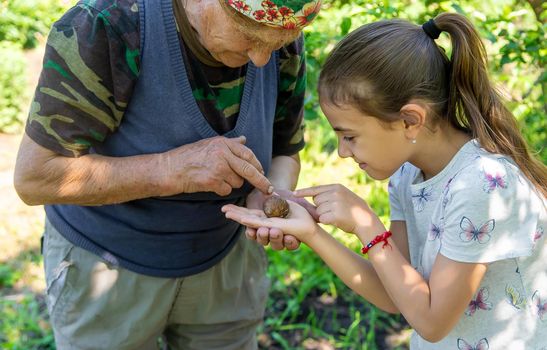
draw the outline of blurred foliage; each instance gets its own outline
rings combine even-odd
[[[0,131],[9,131],[9,129],[19,124],[22,110],[25,108],[24,103],[27,102],[28,86],[26,75],[26,63],[24,55],[17,45],[9,42],[0,42]]]
[[[10,132],[17,131],[21,126],[26,116],[24,114],[28,109],[31,87],[28,86],[26,63],[23,51],[34,48],[39,44],[39,38],[47,34],[51,25],[67,8],[67,4],[58,0],[0,0],[0,127],[0,132]]]
[[[0,0],[0,41],[7,41],[15,43],[25,49],[30,49],[38,46],[38,36],[46,34],[52,24],[66,9],[66,4],[57,0]]]
[[[52,331],[47,319],[44,301],[35,299],[31,294],[13,298],[0,298],[0,313],[2,321],[0,324],[0,348],[14,350],[40,350],[55,349]]]

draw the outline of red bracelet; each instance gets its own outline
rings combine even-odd
[[[378,243],[383,242],[382,248],[384,248],[386,245],[390,247],[392,246],[389,244],[387,239],[391,236],[392,236],[392,232],[391,231],[387,231],[383,233],[378,235],[373,239],[365,246],[361,249],[362,254],[367,254],[370,249],[375,245]]]

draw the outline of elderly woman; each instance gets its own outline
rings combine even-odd
[[[47,43],[42,74],[32,104],[16,167],[15,186],[22,199],[30,205],[45,204],[46,218],[43,249],[47,288],[47,303],[58,349],[154,349],[161,334],[171,349],[256,349],[255,331],[263,316],[269,283],[265,275],[267,260],[261,245],[246,239],[241,226],[225,219],[220,207],[229,203],[258,207],[272,191],[292,190],[299,174],[298,151],[303,147],[302,126],[305,67],[301,31],[319,12],[320,0],[235,1],[231,0],[97,0],[79,2],[52,27]],[[282,241],[282,232],[262,230],[246,232],[264,245],[271,236],[273,249],[281,249],[292,241]]]

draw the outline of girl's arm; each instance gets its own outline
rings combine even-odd
[[[390,226],[390,230],[392,233],[392,238],[395,243],[407,261],[410,261],[409,245],[408,240],[407,230],[405,221],[391,221]]]
[[[369,250],[369,261],[392,301],[410,324],[422,337],[431,342],[438,341],[448,334],[460,318],[478,288],[486,270],[486,264],[458,263],[439,254],[432,270],[429,281],[424,280],[420,274],[410,264],[405,222],[397,221],[392,224],[393,239],[388,240],[393,248],[383,247],[381,243]],[[297,196],[312,196],[320,215],[319,219],[321,223],[334,225],[347,232],[355,233],[365,246],[377,235],[387,230],[377,216],[362,199],[343,186],[335,184],[318,186],[297,191]],[[400,238],[404,236],[404,241]]]
[[[409,263],[408,244],[405,221],[393,221],[390,228],[394,239],[389,243],[393,248],[381,248],[381,244],[369,250],[369,261],[345,247],[325,232],[313,236],[312,240],[306,242],[325,262],[345,284],[368,301],[387,312],[401,312],[414,329],[425,339],[431,342],[439,341],[450,332],[464,312],[477,289],[486,271],[486,264],[472,264],[455,262],[441,255],[437,258],[428,284]]]
[[[373,265],[362,256],[357,254],[341,244],[317,225],[319,232],[306,242],[347,286],[371,303],[383,310],[392,313],[398,313],[402,311],[392,300],[389,293],[386,290]],[[390,230],[393,234],[394,245],[398,247],[404,258],[409,261],[408,239],[406,229],[406,223],[403,221],[391,221]]]
[[[380,308],[389,312],[401,312],[413,328],[425,339],[431,342],[439,341],[453,328],[465,310],[477,289],[486,271],[486,264],[459,263],[439,255],[434,265],[429,282],[425,281],[409,262],[405,225],[403,221],[393,222],[392,229],[394,239],[389,239],[390,249],[379,244],[370,249],[368,261],[347,248],[318,226],[304,208],[289,201],[291,213],[287,219],[266,218],[263,212],[230,205],[223,207],[226,217],[251,227],[275,227],[293,235],[312,248],[341,279],[346,284],[357,293]],[[376,216],[365,220],[368,224],[359,228],[366,228],[366,232],[359,230],[355,231],[362,243],[367,245],[375,234],[382,232],[386,229]]]
[[[371,263],[342,244],[317,225],[317,230],[311,239],[304,241],[311,249],[313,249],[337,276],[350,288],[368,301],[384,311],[392,313],[399,313],[399,310],[394,302],[390,298]]]
[[[427,341],[436,342],[445,337],[452,329],[461,317],[479,286],[482,279],[487,269],[487,265],[478,263],[464,263],[453,261],[439,254],[435,261],[428,284],[413,267],[390,238],[391,250],[386,246],[383,250],[379,244],[370,249],[369,256],[370,261],[391,299],[412,327]]]
[[[226,205],[221,209],[226,213],[226,217],[252,228],[263,227],[275,228],[279,229],[287,234],[291,234],[304,242],[314,250],[339,277],[342,281],[358,294],[385,311],[395,313],[399,311],[388,295],[370,262],[341,244],[318,225],[305,208],[289,200],[290,214],[287,219],[273,218],[266,218],[262,210],[254,210],[233,205]],[[396,235],[398,241],[406,247],[406,230],[401,230],[404,226],[404,222],[393,223],[394,229],[399,230]]]

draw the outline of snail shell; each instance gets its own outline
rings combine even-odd
[[[263,210],[267,217],[278,217],[285,218],[289,213],[289,205],[286,200],[278,196],[274,195],[266,199],[263,206]]]

